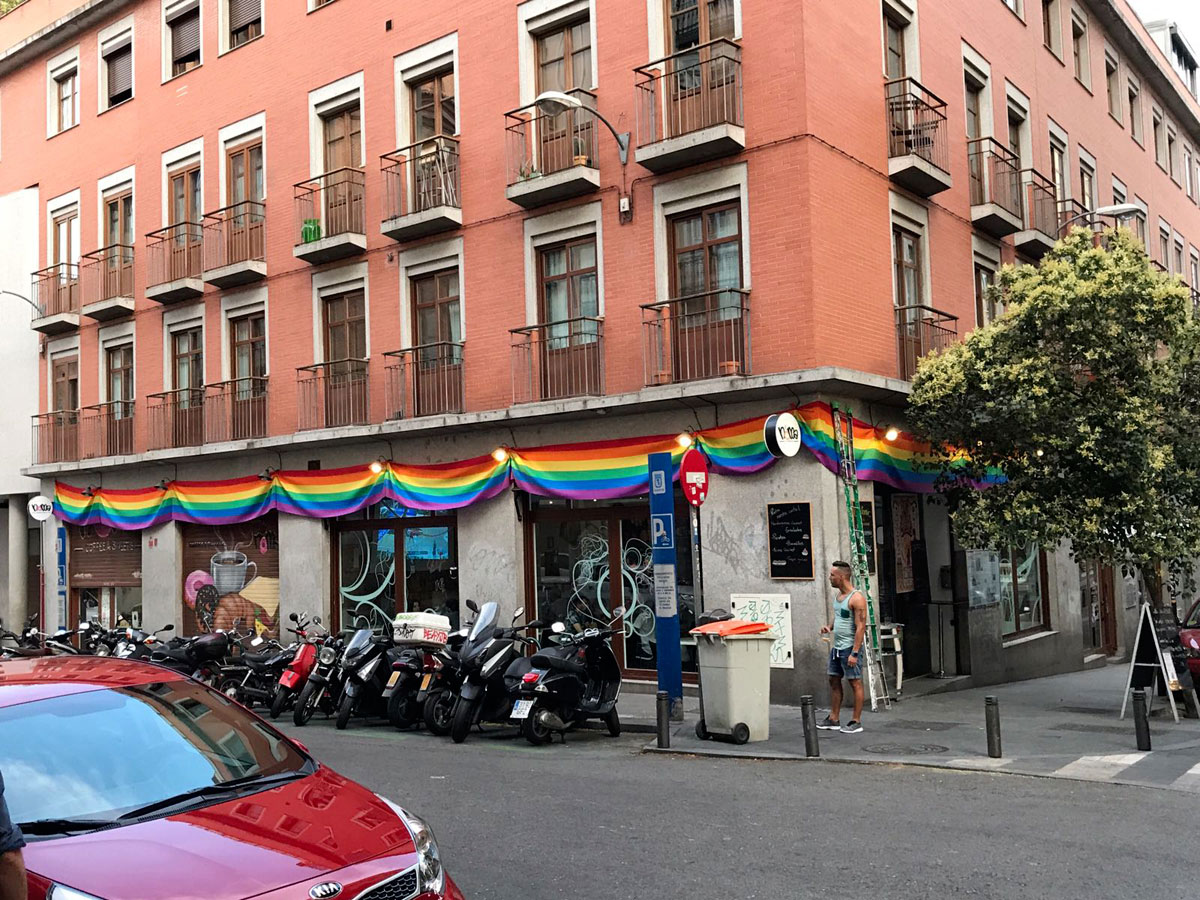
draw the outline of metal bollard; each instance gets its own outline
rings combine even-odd
[[[807,757],[820,757],[818,735],[815,719],[814,699],[812,695],[802,695],[801,702],[802,718],[806,753]]]
[[[1146,696],[1144,688],[1133,691],[1133,714],[1137,747],[1141,751],[1151,751],[1151,741],[1148,718]]]
[[[669,693],[664,691],[658,691],[656,699],[656,713],[657,745],[658,749],[668,749],[670,745],[670,733],[671,699]]]
[[[997,758],[1002,758],[1000,719],[998,697],[988,695],[985,699],[985,714],[988,757]]]

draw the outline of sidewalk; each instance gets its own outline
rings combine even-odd
[[[1200,792],[1200,722],[1186,718],[1175,724],[1165,700],[1155,698],[1150,726],[1153,751],[1137,752],[1131,709],[1124,720],[1118,719],[1128,668],[1115,665],[1100,669],[990,687],[906,697],[887,710],[864,712],[862,734],[819,731],[821,759],[840,762],[905,764],[1124,783]],[[806,760],[800,710],[795,707],[772,706],[770,740],[742,745],[696,739],[697,700],[685,699],[686,721],[673,724],[670,750],[660,752],[652,742],[645,751],[763,759]],[[654,724],[654,696],[623,693],[620,703],[622,719],[636,728]],[[983,699],[990,694],[999,698],[1003,758],[987,757]],[[828,710],[819,703],[818,721]],[[850,718],[849,710],[843,709],[842,722]]]

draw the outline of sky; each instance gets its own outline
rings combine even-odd
[[[1200,53],[1200,0],[1130,0],[1134,8],[1144,20],[1168,19],[1177,22],[1193,50]]]

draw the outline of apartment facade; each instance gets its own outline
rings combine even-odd
[[[898,425],[917,358],[994,316],[981,293],[1003,262],[1037,262],[1066,222],[1115,201],[1143,208],[1131,221],[1162,268],[1200,288],[1200,107],[1124,0],[980,0],[971,4],[906,0],[800,5],[790,14],[741,0],[479,2],[406,10],[355,0],[271,7],[251,0],[29,1],[0,19],[0,197],[33,189],[37,200],[0,220],[0,231],[37,235],[38,260],[15,290],[31,293],[41,351],[30,477],[120,509],[177,484],[224,504],[248,477],[272,484],[282,471],[339,479],[400,464],[448,467],[518,448],[572,447],[658,435],[694,435],[808,403],[845,402],[881,435]],[[650,677],[656,657],[646,497],[530,490],[516,469],[508,492],[453,507],[388,499],[335,516],[283,506],[235,523],[178,511],[136,527],[52,520],[43,530],[43,553],[65,545],[68,564],[45,582],[47,621],[122,614],[193,630],[198,607],[271,629],[291,611],[314,610],[339,627],[378,622],[399,608],[440,608],[455,618],[467,598],[547,616],[630,607],[620,659],[632,676]],[[986,682],[1071,669],[1125,646],[1123,585],[1111,574],[1029,546],[981,559],[954,544],[944,508],[932,497],[880,482],[863,482],[874,537],[873,586],[883,620],[902,623],[907,673],[943,670]],[[829,612],[823,569],[848,546],[839,484],[812,453],[749,474],[717,476],[701,513],[704,605],[727,606],[732,595],[767,595],[787,604],[794,654],[773,676],[778,697],[792,700],[824,679],[817,629]],[[813,577],[772,579],[767,503],[807,505]],[[680,498],[678,593],[685,632],[702,588]],[[970,573],[986,562],[999,587],[973,604]]]

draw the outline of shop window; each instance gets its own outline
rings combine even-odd
[[[1000,555],[1000,580],[1001,592],[1002,636],[1006,637],[1047,628],[1050,624],[1045,555],[1035,542],[1024,546],[1003,551]]]

